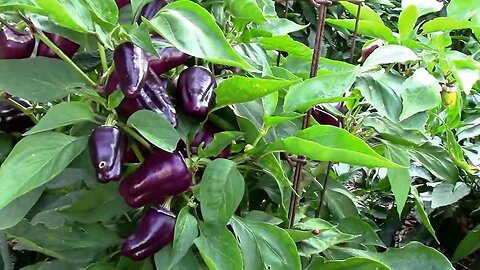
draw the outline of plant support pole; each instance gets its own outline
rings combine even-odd
[[[317,74],[320,56],[321,43],[323,38],[327,6],[332,3],[329,1],[311,0],[313,4],[317,7],[319,17],[317,25],[317,30],[314,50],[310,74],[310,78],[313,78],[317,76]],[[305,156],[298,156],[299,161],[296,164],[293,184],[294,192],[292,192],[291,199],[289,207],[289,212],[288,216],[289,220],[289,229],[293,226],[295,218],[297,203],[298,205],[298,197],[300,193],[300,189],[302,177],[302,173],[305,162]],[[304,129],[308,127],[310,123],[311,109],[309,109],[306,114],[303,120],[302,129]]]

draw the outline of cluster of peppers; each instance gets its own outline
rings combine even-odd
[[[36,53],[34,55],[35,43],[35,39],[28,29],[23,30],[16,29],[13,25],[8,25],[0,29],[0,59],[21,59],[28,58],[32,56],[40,56],[52,58],[61,58],[43,42],[39,42]],[[0,131],[8,133],[15,132],[23,133],[29,128],[31,128],[34,124],[30,117],[12,104],[15,103],[26,108],[30,108],[31,104],[26,100],[20,98],[5,96],[11,99],[12,103],[5,100],[0,100]],[[65,38],[55,34],[47,33],[47,37],[61,49],[68,57],[72,57],[79,48],[79,45]]]
[[[192,182],[192,174],[185,161],[183,154],[183,144],[179,143],[178,149],[171,153],[158,148],[146,158],[136,171],[122,179],[122,168],[127,152],[127,138],[120,129],[113,125],[104,125],[95,129],[91,135],[89,142],[91,158],[96,170],[98,181],[102,183],[121,180],[119,191],[129,206],[136,208],[150,205],[136,230],[123,244],[121,250],[122,255],[138,260],[151,256],[173,240],[176,215],[163,205],[167,198],[180,194],[190,189]],[[161,115],[175,127],[177,127],[177,113],[172,99],[167,90],[170,81],[162,76],[162,74],[187,62],[190,56],[172,47],[158,49],[159,58],[149,54],[131,42],[126,42],[117,46],[113,55],[115,70],[109,78],[104,90],[104,95],[108,96],[118,89],[123,92],[124,98],[116,109],[119,116],[127,118],[138,110],[150,110]],[[214,91],[217,85],[215,77],[208,69],[198,66],[191,66],[183,70],[179,75],[175,87],[179,106],[187,114],[205,120],[215,98]],[[204,147],[213,141],[214,134],[222,130],[207,121],[190,145],[191,153],[196,154],[200,145]],[[145,5],[140,15],[149,19],[170,1],[158,0]],[[227,148],[217,157],[228,157],[231,149]],[[155,41],[163,41],[161,37],[151,36]],[[120,8],[125,1],[117,1]],[[216,70],[221,73],[221,66]]]

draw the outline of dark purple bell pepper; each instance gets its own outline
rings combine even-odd
[[[190,59],[190,55],[184,53],[173,47],[169,47],[165,48],[159,48],[157,51],[160,57],[160,58],[149,54],[149,66],[158,76],[174,68],[186,63]],[[160,37],[153,36],[152,39],[159,41],[166,41]]]
[[[126,138],[123,132],[121,132],[116,126],[100,126],[94,130],[89,139],[89,146],[91,159],[97,174],[97,180],[101,183],[107,183],[111,181],[116,181],[121,178],[122,168],[126,147]]]
[[[143,109],[145,109],[142,104],[138,99],[138,97],[136,98],[124,98],[117,108],[116,109],[119,114],[120,115],[127,118],[137,111]],[[114,71],[110,76],[106,86],[105,85],[104,95],[107,97],[116,90],[120,88],[119,82],[119,78],[117,72]]]
[[[205,123],[201,131],[195,135],[194,139],[190,145],[191,152],[196,155],[197,153],[198,155],[198,148],[203,141],[203,145],[202,149],[203,149],[209,144],[213,141],[215,133],[222,132],[222,130],[216,126],[208,122],[206,123]],[[219,158],[226,158],[230,155],[231,147],[232,146],[228,146],[216,157]]]
[[[148,70],[148,57],[144,50],[130,42],[126,42],[118,46],[115,50],[113,58],[115,63],[116,70],[119,77],[119,84],[125,96],[129,98],[133,98],[139,95],[141,90],[144,85]]]
[[[363,49],[362,52],[361,58],[357,61],[360,63],[362,63],[378,48],[384,45],[384,42],[381,40],[376,40]]]
[[[153,207],[148,209],[136,230],[123,244],[121,250],[121,254],[134,260],[142,260],[151,256],[173,241],[176,221],[176,216],[172,212],[165,208],[161,207]]]
[[[239,69],[241,68],[228,66],[220,65],[214,65],[214,75],[219,75],[225,70],[227,70],[233,73],[234,74],[240,73],[243,70]]]
[[[186,69],[180,73],[177,84],[177,90],[179,94],[182,105],[182,107],[186,113],[203,118],[207,116],[210,108],[213,104],[215,97],[214,90],[217,86],[216,79],[209,70],[199,66],[194,66]]]
[[[50,33],[46,33],[46,35],[62,52],[70,58],[74,57],[73,56],[78,50],[80,46],[76,43],[68,39],[58,35]],[[38,56],[40,56],[52,58],[60,58],[55,52],[44,43],[40,42],[38,46],[37,55]]]
[[[143,17],[147,19],[147,20],[151,20],[158,12],[159,10],[165,6],[170,3],[170,0],[154,0],[148,4],[144,6],[140,14],[141,18],[140,16],[136,22],[141,23],[142,21],[141,17]]]
[[[324,125],[330,125],[338,127],[341,127],[341,122],[339,118],[337,116],[333,115],[327,111],[321,106],[317,105],[316,107],[315,105],[311,112],[312,116],[319,124]]]
[[[30,57],[34,49],[35,45],[35,40],[33,36],[30,32],[26,32],[23,34],[15,32],[11,30],[7,27],[0,30],[0,59],[21,59]]]
[[[133,207],[139,207],[150,203],[157,202],[168,196],[174,196],[188,190],[192,183],[192,176],[186,164],[182,155],[178,152],[171,153],[161,150],[159,150],[147,158],[137,171],[127,176],[120,184],[120,193],[125,199],[128,204]]]
[[[34,124],[30,117],[18,109],[9,104],[6,100],[0,100],[0,130],[7,133],[14,132],[24,133],[25,132],[34,125]],[[31,105],[28,101],[15,97],[13,99],[20,104],[25,107],[30,107]]]
[[[130,0],[115,0],[117,5],[119,9],[128,4],[130,4]]]

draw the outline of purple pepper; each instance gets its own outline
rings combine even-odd
[[[214,75],[219,75],[225,70],[231,71],[233,74],[237,74],[241,72],[243,70],[239,69],[241,68],[228,66],[220,65],[214,65]]]
[[[135,207],[139,207],[150,203],[157,202],[168,196],[174,196],[188,190],[192,183],[192,176],[186,164],[182,155],[178,152],[171,153],[161,150],[159,150],[146,159],[139,169],[125,178],[120,185],[120,192],[130,206]]]
[[[148,70],[148,59],[147,55],[142,48],[139,47],[130,42],[128,42],[120,45],[116,48],[113,57],[117,73],[119,77],[119,84],[125,96],[129,98],[133,98],[139,95],[141,90],[144,85]]]
[[[141,17],[143,17],[147,19],[147,20],[151,20],[158,12],[161,9],[165,6],[170,3],[170,0],[154,0],[148,4],[144,6],[140,14],[141,18],[140,16],[136,22],[141,23],[142,21]]]
[[[139,96],[132,98],[124,98],[117,108],[118,113],[127,118],[135,112],[142,109],[147,109],[159,113],[175,127],[177,126],[176,111],[170,98],[167,92],[168,80],[157,76],[153,73],[149,72],[144,85],[140,92]],[[105,96],[109,95],[118,88],[118,76],[114,71],[111,75],[105,89]]]
[[[0,100],[0,130],[7,133],[16,132],[23,133],[33,126],[34,124],[30,117],[18,109],[9,104],[6,100]],[[20,98],[14,97],[13,99],[20,104],[25,107],[29,107],[32,105],[27,101]]]
[[[324,125],[330,125],[338,127],[341,127],[341,122],[339,118],[326,111],[322,106],[318,105],[313,108],[311,112],[312,116],[319,124]]]
[[[74,57],[73,56],[78,50],[80,46],[76,43],[68,39],[58,35],[50,33],[46,33],[46,36],[66,55],[70,58]],[[51,58],[60,58],[56,53],[43,42],[40,42],[38,46],[37,55],[38,56],[48,57]]]
[[[115,0],[117,5],[119,9],[128,4],[130,4],[130,0]]]
[[[6,27],[0,30],[0,59],[21,59],[30,57],[34,49],[35,45],[35,40],[30,32],[26,32],[23,34],[15,32]]]
[[[148,209],[136,230],[123,244],[121,250],[122,255],[130,258],[134,260],[142,260],[153,255],[167,245],[173,241],[176,221],[176,217],[172,212],[165,208],[161,207],[153,207]]]
[[[198,155],[198,148],[203,141],[203,149],[209,144],[213,141],[215,133],[222,132],[222,130],[216,126],[208,122],[206,123],[205,123],[201,131],[195,135],[194,139],[190,145],[191,152],[196,155],[197,153]],[[229,146],[222,150],[222,152],[216,157],[219,158],[226,158],[230,155],[231,147],[232,146]]]
[[[100,126],[94,130],[89,139],[89,146],[91,159],[97,174],[97,180],[101,183],[107,183],[111,181],[116,181],[121,178],[122,168],[126,147],[126,137],[116,126]]]
[[[158,76],[174,68],[186,63],[190,59],[190,55],[184,53],[173,47],[169,47],[165,48],[160,48],[156,51],[159,54],[160,58],[149,54],[149,66]],[[151,38],[158,41],[165,41],[163,38],[154,36]]]
[[[207,116],[210,108],[213,104],[215,97],[214,89],[217,87],[216,79],[206,68],[195,66],[186,69],[180,73],[177,84],[177,90],[179,94],[182,105],[182,107],[186,113],[203,118]]]
[[[358,61],[359,63],[363,63],[375,50],[381,46],[385,45],[384,44],[383,40],[378,39],[370,44],[365,48],[362,50],[362,54],[360,59]]]

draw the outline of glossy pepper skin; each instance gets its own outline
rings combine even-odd
[[[189,189],[192,183],[192,176],[180,152],[175,152],[171,153],[161,150],[156,150],[158,151],[146,158],[143,164],[133,173],[127,176],[120,184],[120,193],[126,200],[127,204],[133,207],[139,207],[151,203],[162,201],[165,197],[179,194]]]
[[[217,86],[216,80],[212,73],[203,67],[196,66],[190,67],[181,72],[178,79],[177,88],[182,105],[183,110],[188,114],[204,118],[208,113],[210,108],[213,104],[215,97],[214,90]]]
[[[97,180],[101,183],[107,183],[111,181],[118,181],[121,177],[122,169],[122,165],[126,148],[126,137],[116,126],[100,126],[94,130],[89,139],[89,146],[91,159],[97,174]]]
[[[78,50],[80,46],[76,43],[68,39],[58,35],[50,33],[46,33],[46,35],[56,46],[60,48],[62,52],[70,58],[72,58],[74,55]],[[57,54],[44,43],[40,42],[38,46],[37,55],[38,56],[40,56],[52,58],[60,58]]]
[[[358,62],[361,63],[365,62],[368,57],[379,47],[384,45],[384,43],[382,40],[378,39],[370,44],[362,50],[362,54],[360,60],[359,58]]]
[[[30,117],[18,109],[9,104],[6,100],[0,100],[0,130],[7,133],[14,132],[24,133],[25,132],[34,125],[34,124]],[[25,107],[30,107],[30,103],[26,100],[14,97],[13,99]]]
[[[118,46],[115,50],[113,58],[115,63],[116,70],[119,77],[119,84],[124,94],[128,98],[133,98],[139,95],[141,90],[144,85],[148,70],[148,58],[144,50],[130,42],[126,42]]]
[[[324,125],[329,125],[339,127],[341,127],[342,123],[341,119],[325,110],[322,106],[318,105],[316,107],[315,105],[311,112],[312,116],[319,124]],[[339,105],[335,107],[341,111],[339,106],[340,106],[340,102]]]
[[[166,48],[159,48],[157,51],[160,57],[160,59],[153,55],[149,55],[149,66],[158,76],[174,68],[186,63],[190,59],[190,55],[184,53],[173,47]],[[152,39],[161,42],[165,42],[165,40],[159,37],[152,37]]]
[[[202,149],[203,149],[209,144],[213,141],[215,133],[222,132],[222,130],[216,126],[208,122],[206,123],[205,123],[201,131],[195,135],[194,139],[190,145],[191,152],[196,155],[197,153],[198,155],[198,148],[203,141],[203,145]],[[230,154],[231,146],[227,146],[217,157],[218,158],[227,158]]]
[[[171,2],[170,0],[155,0],[144,6],[141,12],[137,22],[140,23],[142,22],[141,16],[142,17],[146,18],[147,20],[151,20],[158,12],[159,10]]]
[[[128,4],[130,4],[130,0],[115,0],[117,5],[119,9]]]
[[[157,76],[153,73],[149,72],[145,82],[144,87],[140,90],[140,94],[134,98],[124,98],[117,108],[119,114],[127,118],[135,112],[139,110],[146,109],[159,113],[175,127],[177,126],[177,122],[176,111],[172,102],[167,92],[168,80]],[[105,88],[105,95],[108,96],[119,87],[119,79],[117,73],[114,72],[110,77],[106,87]]]
[[[172,212],[165,208],[161,207],[152,207],[147,211],[136,230],[123,244],[121,250],[122,255],[130,258],[134,260],[142,260],[153,255],[165,246],[173,241],[176,220],[176,216]]]
[[[27,32],[23,34],[15,32],[6,27],[0,30],[0,59],[21,59],[30,57],[34,49],[35,45],[35,40],[31,33]]]

